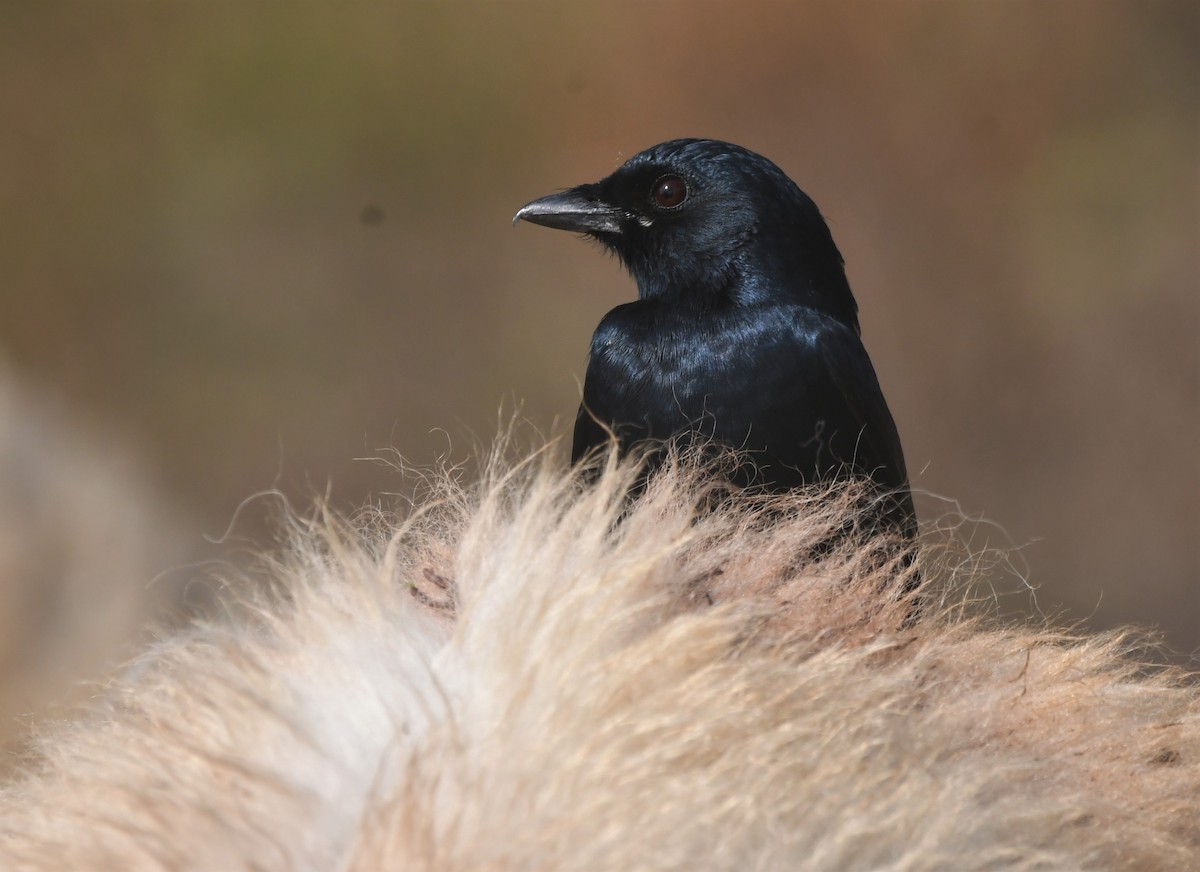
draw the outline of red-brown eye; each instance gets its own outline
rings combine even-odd
[[[686,199],[688,192],[687,187],[683,179],[675,175],[665,175],[655,182],[653,190],[653,201],[659,208],[668,209],[679,206]]]

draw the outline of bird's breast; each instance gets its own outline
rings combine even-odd
[[[657,437],[688,427],[694,428],[700,420],[740,426],[755,419],[761,404],[786,403],[790,400],[786,382],[802,377],[802,373],[787,373],[787,362],[769,325],[722,325],[686,323],[651,330],[609,329],[596,334],[585,386],[585,403],[597,414],[610,421],[642,424]]]

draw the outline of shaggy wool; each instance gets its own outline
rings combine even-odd
[[[1123,634],[1081,636],[1038,627],[1005,627],[953,604],[966,579],[928,544],[922,549],[919,615],[903,592],[910,567],[893,544],[858,532],[869,496],[851,485],[775,498],[714,492],[687,463],[669,464],[634,502],[627,495],[637,469],[608,459],[595,482],[561,468],[543,453],[518,464],[496,464],[476,487],[435,476],[431,492],[406,519],[294,520],[289,543],[263,564],[272,592],[246,596],[228,616],[161,639],[97,697],[87,717],[42,736],[39,762],[0,793],[0,870],[498,870],[1170,870],[1200,869],[1200,693],[1186,675],[1137,663]]]

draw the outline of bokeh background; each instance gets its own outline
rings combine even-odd
[[[1161,630],[1171,658],[1194,665],[1200,644],[1200,298],[1197,290],[1200,8],[1188,0],[966,0],[774,3],[142,3],[0,2],[0,447],[0,677],[0,739],[11,736],[135,637],[149,599],[177,600],[231,523],[239,544],[265,534],[269,512],[237,511],[251,493],[275,487],[303,507],[319,492],[346,510],[398,487],[394,472],[368,459],[396,451],[415,464],[468,459],[515,409],[546,433],[564,431],[574,415],[590,332],[604,312],[634,294],[616,262],[565,234],[508,222],[532,197],[607,174],[632,153],[661,140],[690,134],[729,139],[769,155],[822,206],[844,255],[862,312],[863,332],[902,435],[927,519],[955,508],[986,519],[975,544],[1010,544],[1036,590],[1020,607],[1099,629],[1131,622]]]

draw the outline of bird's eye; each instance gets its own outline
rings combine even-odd
[[[681,205],[687,197],[688,191],[686,184],[683,179],[675,175],[666,175],[661,177],[655,182],[652,195],[655,205],[663,209],[670,209]]]

